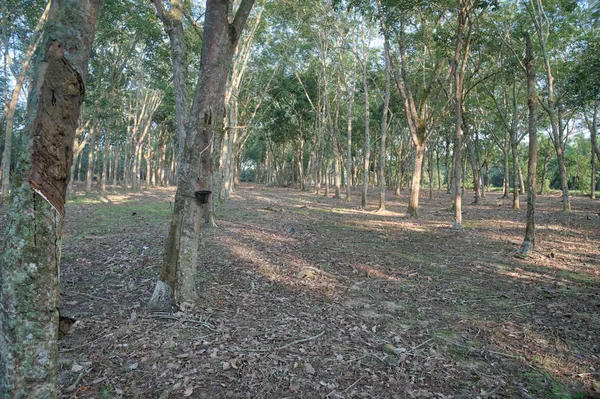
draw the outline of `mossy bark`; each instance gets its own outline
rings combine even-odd
[[[27,107],[27,145],[20,156],[12,188],[11,203],[8,209],[3,251],[0,262],[0,398],[55,398],[57,394],[57,345],[59,318],[59,264],[65,199],[72,161],[73,140],[85,91],[84,82],[94,30],[99,0],[53,0],[43,40],[34,62],[35,73]]]

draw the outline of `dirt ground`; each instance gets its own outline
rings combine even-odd
[[[174,189],[156,189],[135,194],[113,193],[104,198],[80,197],[68,205],[62,264],[61,313],[79,320],[59,345],[61,398],[514,398],[600,398],[600,202],[581,197],[572,197],[573,213],[564,215],[558,195],[538,197],[538,246],[534,257],[523,260],[514,256],[524,233],[525,210],[511,210],[511,201],[491,192],[483,205],[464,205],[464,231],[452,231],[451,196],[437,191],[433,200],[423,191],[420,218],[406,218],[407,192],[398,198],[388,193],[388,211],[376,212],[378,202],[374,192],[367,210],[360,209],[358,191],[349,201],[288,189],[243,184],[228,203],[217,210],[217,229],[205,229],[199,277],[200,302],[185,305],[175,314],[149,312],[145,307],[154,287],[171,213]]]

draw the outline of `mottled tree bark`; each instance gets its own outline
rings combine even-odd
[[[201,222],[202,210],[193,193],[200,188],[204,189],[210,187],[211,161],[209,147],[214,136],[223,126],[225,90],[228,75],[235,49],[243,28],[255,0],[242,0],[232,22],[228,22],[228,12],[231,1],[215,0],[207,0],[200,67],[200,77],[196,88],[181,162],[179,166],[178,183],[174,207],[174,212],[165,249],[163,266],[152,297],[149,304],[151,308],[169,309],[172,305],[197,300],[196,280],[201,240]]]
[[[408,207],[407,214],[411,216],[418,217],[419,201],[420,193],[420,189],[422,174],[422,169],[424,157],[425,149],[425,145],[419,143],[415,145],[415,156],[410,191],[409,203]]]
[[[520,248],[519,253],[523,255],[528,255],[532,253],[536,245],[535,230],[536,192],[537,164],[537,131],[535,115],[538,104],[537,93],[535,87],[535,74],[532,43],[528,33],[525,38],[526,40],[526,56],[525,63],[527,79],[528,95],[528,108],[529,112],[528,121],[529,147],[528,176],[527,201],[527,218],[525,235],[524,240]]]
[[[462,71],[460,66],[461,54],[463,50],[464,40],[463,36],[467,18],[466,0],[458,0],[457,28],[454,59],[452,68],[454,77],[454,95],[455,117],[454,167],[454,205],[455,215],[453,225],[453,229],[462,229],[462,193],[461,186],[462,178],[461,174],[462,168],[462,131],[461,127],[462,115],[462,92],[464,72],[468,50],[465,50],[462,66]]]
[[[59,315],[59,268],[65,197],[72,161],[73,142],[85,90],[85,79],[90,50],[94,34],[99,0],[53,0],[41,44],[33,64],[36,70],[27,106],[27,145],[20,156],[15,179],[12,185],[14,194],[8,212],[0,272],[0,398],[57,398],[57,346]]]

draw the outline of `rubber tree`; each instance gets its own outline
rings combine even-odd
[[[546,101],[538,101],[542,106],[548,115],[550,120],[552,136],[555,148],[561,183],[563,212],[570,212],[571,209],[563,144],[564,140],[562,132],[560,128],[559,113],[555,91],[555,78],[552,67],[552,61],[548,52],[549,30],[549,25],[550,21],[545,11],[541,0],[529,0],[528,10],[530,13],[536,31],[544,66],[547,89]]]
[[[453,229],[462,229],[462,190],[461,186],[462,180],[462,134],[461,123],[462,119],[463,95],[462,89],[464,84],[464,79],[466,63],[469,53],[469,48],[471,33],[471,28],[469,18],[469,9],[472,7],[471,0],[459,0],[457,7],[457,24],[454,57],[452,67],[452,73],[454,80],[454,94],[455,128],[453,181],[454,185],[454,207],[455,215],[453,225]],[[468,36],[465,41],[465,34]]]
[[[386,154],[386,141],[388,130],[388,118],[390,98],[390,83],[391,71],[390,60],[389,41],[385,40],[384,44],[385,88],[383,106],[383,110],[381,122],[381,137],[379,169],[379,181],[380,191],[379,210],[381,211],[386,210],[386,205],[385,201],[386,195],[386,181],[385,176]]]
[[[393,68],[394,81],[401,96],[408,127],[415,151],[408,209],[407,214],[414,217],[418,216],[420,190],[425,150],[433,130],[427,128],[438,123],[442,115],[442,108],[433,103],[436,96],[436,89],[440,88],[439,81],[446,64],[443,58],[434,56],[432,60],[431,75],[427,76],[427,82],[420,91],[418,85],[423,80],[423,76],[412,77],[409,72],[409,63],[411,55],[407,53],[406,35],[408,20],[408,10],[401,10],[397,40],[400,62],[400,74],[391,55],[391,50],[389,44],[391,34],[385,20],[392,17],[386,14],[385,4],[378,0],[377,3],[381,29],[384,35],[384,39],[387,44],[384,48],[388,53],[388,57]],[[421,28],[427,37],[430,32],[431,26],[423,24]],[[427,47],[431,44],[426,42]]]
[[[72,159],[73,141],[85,92],[85,80],[91,46],[95,32],[96,18],[100,0],[52,0],[42,40],[34,58],[33,66],[35,70],[27,105],[26,145],[21,152],[12,188],[11,201],[8,210],[0,270],[0,398],[33,398],[40,399],[57,397],[58,353],[57,347],[59,316],[59,271],[62,231],[65,214],[65,199]]]
[[[25,53],[20,72],[15,78],[15,85],[9,102],[5,106],[3,115],[3,119],[6,123],[4,148],[2,156],[2,182],[1,195],[0,199],[7,202],[10,185],[10,172],[12,153],[12,140],[14,125],[15,114],[19,97],[31,65],[32,58],[42,38],[41,32],[47,19],[51,3],[49,1],[35,28],[29,45]],[[8,54],[8,37],[6,34],[6,50]]]
[[[153,0],[159,18],[162,22],[170,41],[173,72],[173,81],[175,93],[175,105],[178,136],[178,159],[181,164],[187,126],[189,117],[188,78],[188,54],[185,40],[183,23],[184,9],[182,0],[170,0],[168,10],[164,7],[163,0]]]
[[[537,146],[536,110],[538,106],[538,96],[535,87],[535,72],[534,65],[533,48],[529,34],[525,34],[526,48],[526,57],[524,62],[527,80],[528,97],[527,101],[528,105],[528,124],[529,146],[528,175],[527,200],[527,215],[526,228],[524,240],[518,252],[523,255],[529,255],[533,252],[536,243],[535,236],[536,187],[537,171],[537,158],[538,160]]]
[[[201,240],[201,224],[202,208],[195,198],[195,191],[209,187],[212,172],[211,158],[208,149],[211,144],[211,139],[223,126],[225,90],[233,56],[244,26],[254,4],[254,0],[242,0],[231,23],[228,18],[234,1],[226,0],[207,0],[201,54],[199,79],[194,94],[181,162],[178,175],[178,184],[173,213],[168,238],[166,242],[162,269],[149,305],[152,308],[170,309],[172,305],[197,300],[196,280]]]

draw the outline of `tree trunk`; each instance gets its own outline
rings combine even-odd
[[[104,149],[103,160],[102,174],[101,181],[101,191],[100,195],[105,197],[106,191],[106,183],[109,177],[108,174],[109,170],[110,154],[110,145],[111,137],[110,132],[107,128],[106,136],[106,140]]]
[[[428,152],[428,163],[427,167],[429,182],[429,200],[433,199],[433,178],[434,174],[433,163],[434,165],[433,158],[434,160],[433,154],[433,150],[430,148]]]
[[[477,137],[478,133],[475,127],[474,137],[469,137],[469,126],[465,116],[463,116],[463,128],[465,132],[465,136],[469,138],[466,143],[472,172],[473,174],[473,185],[475,197],[473,203],[474,204],[481,204],[482,200],[480,181],[480,171],[478,159],[477,154]]]
[[[436,164],[437,172],[438,186],[438,190],[442,191],[442,182],[441,173],[440,160],[441,158],[439,148],[440,150],[439,141],[436,147]]]
[[[173,70],[173,79],[175,95],[176,118],[178,135],[178,158],[180,164],[181,162],[184,148],[185,138],[189,116],[188,80],[188,61],[187,50],[182,20],[184,13],[182,0],[170,0],[170,8],[168,11],[164,9],[163,0],[152,0],[157,10],[157,14],[163,23],[164,28],[170,39],[172,64]]]
[[[0,199],[4,202],[8,201],[8,197],[10,184],[10,173],[12,154],[12,140],[14,125],[14,119],[19,96],[31,64],[32,57],[42,39],[40,32],[46,22],[50,8],[51,2],[49,1],[32,34],[30,44],[25,53],[19,75],[15,77],[15,85],[9,102],[5,107],[5,114],[3,119],[6,121],[4,150],[2,156],[2,189],[0,195]],[[8,37],[5,38],[8,44]],[[7,85],[5,81],[5,91]]]
[[[120,146],[115,146],[115,149],[113,155],[112,177],[112,181],[111,185],[115,187],[117,186],[118,174],[119,165],[120,161],[120,156],[121,152],[120,150]]]
[[[591,185],[591,198],[594,199],[595,197],[596,181],[596,170],[597,162],[600,162],[600,149],[598,146],[597,137],[598,115],[598,100],[593,100],[591,114],[591,119],[587,114],[587,110],[584,109],[584,118],[586,122],[588,129],[590,133],[591,145],[592,149],[591,154],[592,158],[591,163],[592,170]]]
[[[211,168],[208,150],[211,138],[223,124],[225,88],[229,71],[236,45],[255,0],[242,0],[232,22],[228,22],[229,1],[215,0],[207,0],[200,66],[200,76],[195,92],[183,154],[179,169],[178,184],[169,235],[165,246],[163,266],[149,305],[152,308],[170,309],[172,304],[180,304],[186,301],[195,301],[197,297],[196,279],[201,239],[201,221],[202,209],[195,199],[194,191],[209,188]]]
[[[369,180],[370,158],[370,129],[369,131],[370,114],[367,73],[367,54],[365,38],[366,28],[363,23],[362,43],[363,47],[363,60],[362,64],[363,70],[363,86],[365,106],[364,117],[365,129],[364,154],[364,162],[363,181],[361,203],[361,208],[366,208]]]
[[[570,212],[571,209],[564,156],[562,135],[559,126],[559,118],[554,91],[554,76],[551,67],[551,62],[547,50],[548,31],[543,26],[547,18],[541,0],[532,1],[533,16],[532,16],[543,58],[546,75],[547,91],[548,91],[546,104],[540,102],[550,118],[551,129],[559,170],[561,182],[563,208],[563,212]]]
[[[454,83],[455,121],[454,169],[454,206],[455,214],[453,226],[454,229],[462,229],[462,196],[461,183],[462,159],[461,155],[462,149],[462,128],[461,130],[463,95],[462,91],[464,80],[464,72],[466,65],[466,61],[469,51],[468,41],[465,49],[463,36],[465,26],[467,22],[467,0],[459,0],[458,5],[456,43],[453,63]],[[461,52],[463,52],[462,57],[462,66],[461,63]]]
[[[145,186],[148,190],[151,186],[151,177],[152,173],[151,162],[153,155],[151,144],[151,137],[149,134],[145,153],[145,159],[146,165],[145,172],[146,170],[145,177]]]
[[[407,213],[411,216],[418,217],[419,199],[420,194],[421,178],[422,169],[425,150],[425,144],[418,143],[420,144],[415,145],[415,155],[413,171],[411,184],[410,191],[410,195],[408,208]]]
[[[592,149],[591,160],[591,179],[590,196],[591,200],[596,198],[596,189],[597,179],[596,175],[597,171],[597,162],[596,158],[595,149]]]
[[[527,218],[525,236],[519,252],[524,255],[528,255],[532,253],[536,245],[535,230],[536,190],[537,166],[537,133],[535,113],[538,105],[537,94],[535,88],[535,74],[532,44],[529,34],[526,34],[526,58],[525,62],[527,79],[528,93],[528,108],[529,112],[528,121],[529,147],[528,176],[527,207]]]
[[[93,177],[93,157],[94,149],[96,141],[97,133],[96,134],[97,129],[94,129],[91,134],[92,134],[89,144],[89,150],[87,156],[86,184],[86,188],[85,192],[87,196],[91,193],[91,189]]]
[[[339,149],[338,145],[339,125],[339,115],[341,96],[341,84],[338,77],[337,92],[336,99],[333,126],[331,139],[333,162],[333,172],[334,188],[335,192],[333,197],[337,199],[341,198],[340,193],[341,187],[340,172],[340,168]]]
[[[501,198],[508,198],[510,190],[510,184],[509,161],[509,145],[508,140],[507,140],[504,147],[503,148],[504,170],[503,185],[503,197]]]
[[[380,158],[379,163],[379,181],[380,191],[379,210],[385,210],[386,208],[385,200],[386,186],[385,176],[386,156],[386,142],[388,126],[387,122],[389,108],[390,96],[390,83],[391,69],[389,56],[388,41],[384,41],[385,51],[384,50],[385,66],[385,90],[381,126]]]
[[[84,85],[98,7],[98,0],[57,0],[52,2],[42,44],[35,59],[32,88],[27,105],[27,129],[28,145],[23,148],[13,184],[13,199],[7,213],[6,229],[0,271],[0,378],[0,389],[3,398],[32,398],[41,399],[57,397],[58,354],[57,345],[59,317],[59,266],[65,198],[72,161],[73,141],[85,90]]]
[[[450,143],[449,139],[447,139],[446,144],[445,160],[446,172],[446,190],[447,194],[451,194],[452,178],[453,174],[452,170],[452,166],[449,159],[450,149]]]
[[[352,112],[352,108],[354,96],[355,85],[354,83],[355,79],[353,79],[353,84],[351,85],[351,89],[348,94],[347,115],[347,147],[346,174],[346,200],[349,200],[351,187],[353,183],[352,178],[353,174],[352,169],[353,162],[352,161],[352,119],[353,121]]]
[[[520,209],[519,195],[520,189],[518,161],[518,155],[517,144],[515,141],[514,133],[511,136],[511,147],[513,159],[513,209]]]

